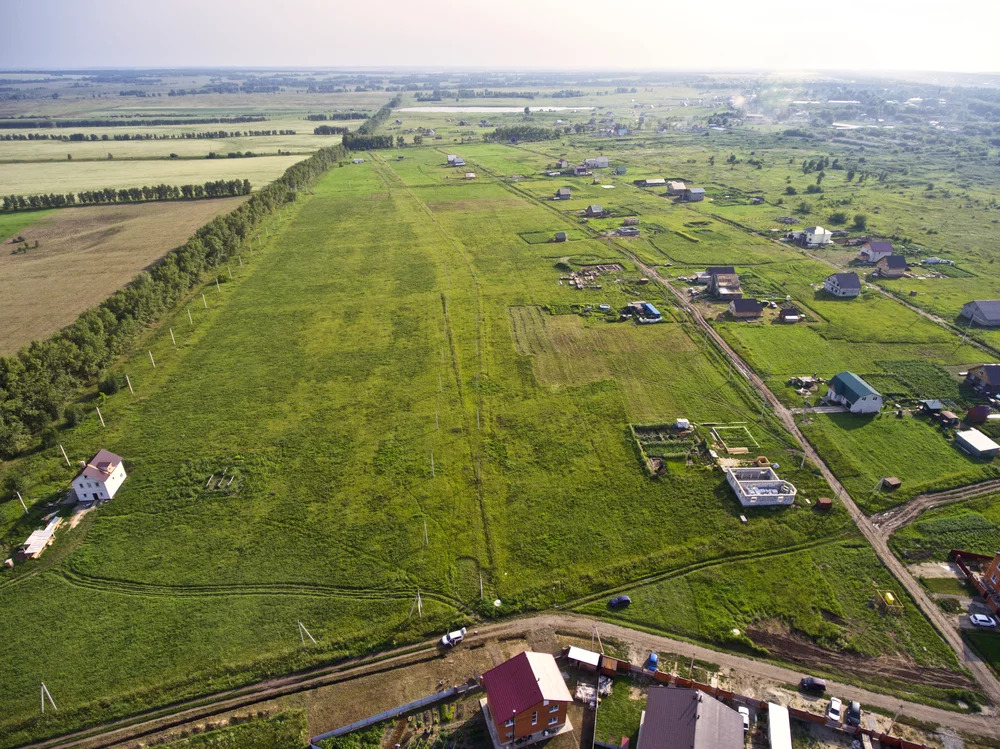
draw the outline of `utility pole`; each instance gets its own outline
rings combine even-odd
[[[102,427],[106,426],[102,415],[100,411],[99,407],[95,407],[97,414],[99,417]]]
[[[25,514],[27,515],[28,511],[23,499],[18,491],[15,491],[16,494],[21,504]]]
[[[44,682],[41,682],[41,712],[44,713],[45,711],[45,704],[46,696],[51,705],[53,710],[58,710],[51,695]]]
[[[72,467],[70,462],[62,445],[60,443],[59,445],[60,449],[66,462],[68,467]]]
[[[152,366],[155,370],[155,366],[156,367],[154,358],[151,352],[152,351],[148,349],[149,358],[150,358],[152,365]]]
[[[129,376],[125,373],[125,377],[127,385],[130,391],[130,393],[134,395],[134,391],[130,381]]]

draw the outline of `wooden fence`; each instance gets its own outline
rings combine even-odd
[[[950,552],[950,556],[968,580],[983,598],[994,614],[1000,615],[1000,597],[990,591],[986,586],[981,576],[974,574],[965,560],[988,563],[992,561],[993,557],[986,555],[979,554],[953,549]]]

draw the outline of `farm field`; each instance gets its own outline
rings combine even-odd
[[[0,284],[6,290],[0,298],[0,318],[5,322],[0,331],[0,354],[8,354],[36,339],[44,338],[75,320],[80,313],[100,302],[169,250],[181,244],[198,228],[214,217],[237,207],[245,198],[214,199],[123,205],[77,207],[48,211],[18,213],[0,217],[0,234],[5,252],[0,252]],[[9,252],[12,236],[22,236],[31,247],[37,240],[39,246],[21,254]]]
[[[21,195],[75,192],[112,187],[116,189],[161,184],[175,185],[198,184],[221,179],[249,179],[254,188],[262,186],[276,178],[290,166],[303,159],[301,155],[279,156],[272,155],[249,158],[122,160],[87,161],[78,163],[63,160],[58,162],[27,162],[5,167],[0,182],[0,195],[16,194]]]
[[[571,310],[586,293],[558,284],[563,249],[525,241],[519,233],[558,229],[560,216],[493,181],[453,182],[439,166],[440,155],[426,149],[390,165],[375,155],[364,165],[335,169],[303,200],[282,234],[220,288],[206,289],[210,309],[192,303],[193,328],[180,309],[149,340],[156,370],[143,349],[120,364],[137,390],[101,399],[105,430],[92,415],[59,437],[74,460],[104,446],[128,457],[131,476],[115,500],[66,533],[47,558],[22,567],[0,587],[3,609],[19,616],[0,620],[7,648],[0,669],[26,680],[40,667],[30,632],[16,624],[26,616],[39,623],[94,606],[124,613],[73,629],[74,636],[46,643],[45,656],[70,664],[45,680],[61,702],[58,716],[35,717],[34,699],[12,700],[4,730],[14,737],[65,729],[95,714],[94,694],[130,698],[115,708],[121,712],[251,678],[265,666],[279,671],[435,631],[478,610],[480,575],[487,600],[501,599],[501,613],[548,606],[649,574],[744,553],[763,553],[839,537],[851,528],[846,512],[755,511],[746,526],[720,472],[674,460],[666,477],[648,480],[627,431],[629,422],[675,419],[746,421],[763,454],[782,460],[792,445],[771,419],[759,420],[759,400],[706,354],[682,322],[643,327],[569,315],[528,315],[534,337],[518,341],[512,309]],[[51,498],[69,479],[56,451],[44,450],[15,466],[30,478],[28,498]],[[187,616],[195,602],[202,618],[169,655],[170,667],[147,653]],[[6,504],[2,533],[8,549],[30,531],[34,516],[22,519]],[[808,497],[826,490],[811,469],[782,471]],[[296,619],[320,634],[316,648],[297,647]],[[111,626],[123,625],[102,635],[100,647],[73,647],[91,636],[88,626]],[[603,258],[628,263],[611,245],[581,239]],[[226,491],[206,491],[206,479],[223,473],[235,479]],[[418,587],[425,599],[423,619],[406,621]],[[597,297],[617,304],[627,293],[610,284]],[[121,663],[108,655],[138,637]],[[382,622],[374,632],[358,628],[364,615]],[[249,618],[267,620],[267,626],[241,627]],[[147,640],[141,620],[156,619]],[[556,353],[574,362],[559,368]]]
[[[893,534],[890,539],[890,546],[900,559],[909,562],[928,560],[945,561],[951,549],[959,549],[988,555],[1000,550],[1000,495],[989,495],[947,506],[932,509],[923,513],[912,523]]]
[[[907,414],[898,419],[891,411],[875,416],[866,416],[847,413],[829,414],[811,414],[801,425],[802,431],[820,452],[834,473],[861,508],[869,513],[886,509],[921,493],[954,487],[996,477],[1000,471],[993,463],[970,457],[955,446],[952,439],[922,417]],[[876,491],[880,478],[897,475],[902,481],[901,487],[893,492]]]

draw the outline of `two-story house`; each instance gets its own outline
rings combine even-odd
[[[567,708],[572,698],[553,656],[547,653],[523,652],[485,673],[481,679],[487,697],[481,702],[490,732],[497,746],[509,746],[515,742],[522,744],[548,737],[573,729],[567,717]]]

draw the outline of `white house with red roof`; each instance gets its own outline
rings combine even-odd
[[[496,747],[505,747],[517,742],[519,746],[550,738],[554,735],[573,730],[567,716],[567,708],[572,698],[553,656],[547,653],[523,652],[483,674],[481,680],[487,695],[481,702],[488,727]]]
[[[72,488],[80,502],[106,500],[112,499],[115,495],[127,476],[121,457],[102,448],[84,467],[77,476],[73,479]]]

